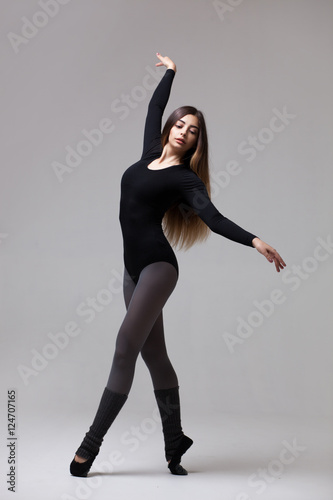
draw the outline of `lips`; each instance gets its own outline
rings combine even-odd
[[[181,139],[176,139],[176,141],[182,144],[185,144],[185,141]]]

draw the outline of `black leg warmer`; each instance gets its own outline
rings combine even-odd
[[[172,468],[169,467],[172,473],[179,474],[181,468],[178,468],[179,473],[174,471],[176,467],[180,462],[182,454],[191,446],[193,442],[191,439],[184,435],[181,424],[179,392],[179,387],[175,387],[170,389],[156,390],[154,391],[158,406],[161,418],[165,444],[165,455],[167,461],[171,460],[170,464]],[[182,475],[186,474],[185,468],[183,471]]]
[[[94,420],[76,453],[80,457],[89,460],[81,465],[73,460],[71,467],[71,472],[73,475],[86,475],[94,459],[98,453],[104,437],[112,423],[120,411],[127,399],[127,395],[113,392],[105,387],[101,400]]]

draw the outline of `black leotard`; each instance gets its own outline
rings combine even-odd
[[[234,241],[252,247],[252,241],[256,236],[243,229],[222,215],[216,208],[210,200],[205,185],[187,164],[175,165],[158,170],[149,169],[148,165],[155,159],[160,157],[162,152],[161,137],[161,123],[164,110],[169,98],[172,83],[175,73],[173,69],[168,69],[155,90],[149,104],[145,125],[143,152],[140,160],[132,165],[124,172],[121,182],[120,220],[124,244],[124,259],[125,267],[135,283],[137,283],[140,273],[144,267],[152,263],[162,261],[171,263],[178,270],[176,257],[162,230],[162,220],[165,212],[177,201],[193,208],[198,215],[209,227],[212,231]]]

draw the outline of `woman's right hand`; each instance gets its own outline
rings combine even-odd
[[[283,270],[286,265],[286,264],[281,257],[277,251],[269,245],[256,236],[252,241],[252,246],[256,248],[258,252],[265,256],[266,258],[270,263],[274,262],[275,263],[276,271],[280,273],[280,269]]]
[[[157,52],[156,54],[160,61],[159,63],[156,63],[156,66],[166,66],[167,69],[173,69],[176,73],[176,66],[174,62],[168,57],[167,56],[163,57],[160,53]]]

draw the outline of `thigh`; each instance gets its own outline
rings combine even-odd
[[[141,353],[143,359],[148,361],[157,356],[157,353],[160,356],[166,354],[166,347],[164,334],[163,315],[163,311],[161,311],[154,324],[142,348]],[[123,285],[124,297],[126,308],[128,309],[129,304],[136,286],[136,285],[129,274],[125,267],[124,274],[124,280]]]
[[[128,309],[128,314],[134,313],[138,314],[138,310],[142,311],[142,316],[147,316],[148,323],[155,317],[156,320],[165,304],[175,287],[178,279],[178,274],[174,266],[166,261],[151,263],[141,271],[138,282],[132,294]]]
[[[161,313],[164,305],[172,292],[177,282],[178,274],[176,270],[172,264],[165,262],[157,262],[148,265],[142,270],[137,284],[134,288],[130,285],[127,295],[128,307],[126,315],[120,329],[119,333],[123,341],[127,339],[138,352],[141,350]],[[156,326],[157,332],[161,328],[162,315]]]
[[[163,311],[161,311],[152,328],[141,350],[141,354],[143,359],[149,361],[158,357],[159,358],[165,356],[166,352],[166,348],[164,332],[163,317]]]

